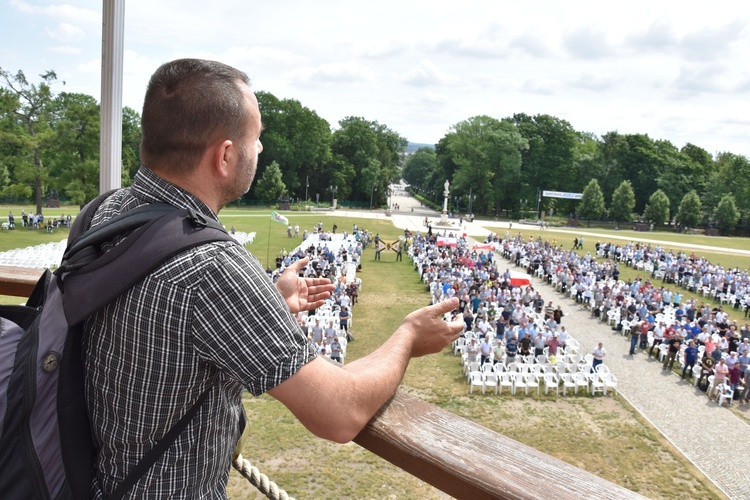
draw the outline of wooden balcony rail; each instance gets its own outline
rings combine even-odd
[[[405,393],[400,392],[383,407],[354,440],[359,445],[390,462],[416,477],[454,497],[475,500],[494,498],[576,500],[588,498],[626,499],[645,498],[640,495],[501,435]],[[0,266],[0,294],[27,297],[44,270],[5,267]]]
[[[4,266],[0,266],[0,295],[6,295],[22,297],[28,297],[33,289],[34,286],[43,273],[44,269],[33,269]]]
[[[381,409],[354,441],[371,452],[387,460],[405,471],[454,497],[476,500],[494,498],[525,499],[623,499],[644,498],[638,494],[499,434],[419,399],[400,392]]]

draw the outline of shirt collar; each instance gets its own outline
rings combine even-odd
[[[179,208],[190,208],[198,212],[209,216],[218,222],[218,216],[208,206],[195,196],[187,191],[159,176],[145,165],[141,165],[134,178],[134,182],[131,188],[131,193],[145,203],[165,202]]]

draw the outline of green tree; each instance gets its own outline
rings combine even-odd
[[[519,199],[534,199],[538,188],[542,189],[567,191],[580,189],[580,185],[575,184],[576,179],[570,175],[574,168],[578,148],[579,136],[570,124],[565,120],[549,115],[543,114],[532,116],[521,113],[514,114],[510,120],[516,127],[521,136],[528,141],[528,147],[521,150],[522,163],[520,168],[523,174],[519,179],[516,190]],[[546,209],[544,205],[539,209]]]
[[[331,144],[332,138],[330,125],[327,121],[318,116],[316,112],[305,107],[299,101],[292,99],[279,99],[269,92],[256,92],[264,125],[264,130],[261,140],[265,148],[258,161],[258,177],[262,176],[268,165],[275,161],[280,167],[283,180],[291,196],[301,199],[309,196],[310,192],[319,192],[327,188],[330,182],[329,162],[332,158]],[[262,197],[257,190],[257,186],[252,186],[245,198]]]
[[[518,190],[514,189],[520,179],[521,152],[528,147],[528,141],[522,137],[512,122],[498,120],[488,116],[475,116],[452,126],[448,134],[439,142],[438,156],[446,154],[449,158],[440,164],[454,164],[457,168],[452,179],[452,193],[466,194],[470,192],[478,197],[473,206],[473,212],[486,213],[492,205],[496,209],[504,207],[516,208],[519,197]],[[443,179],[435,189],[442,190]],[[433,184],[438,184],[438,179],[432,178]]]
[[[426,188],[426,182],[439,167],[436,152],[434,148],[422,147],[409,157],[405,163],[402,170],[402,178],[412,186],[419,188]]]
[[[122,125],[122,155],[123,185],[126,186],[130,185],[141,163],[140,158],[140,144],[142,136],[142,132],[140,124],[140,115],[134,110],[126,106],[123,108]]]
[[[257,197],[264,200],[275,202],[281,198],[286,193],[286,187],[282,179],[282,174],[278,163],[272,162],[265,170],[257,183],[256,189]]]
[[[596,179],[591,179],[583,191],[583,196],[577,210],[578,214],[589,221],[590,226],[590,220],[599,218],[606,210],[605,202],[603,193]]]
[[[406,139],[382,124],[359,117],[347,117],[339,122],[340,128],[333,133],[332,150],[337,157],[336,164],[344,168],[339,171],[329,167],[330,185],[338,187],[337,195],[341,198],[367,202],[375,194],[375,204],[379,205],[385,201],[386,186],[400,178],[401,159],[407,144]],[[371,177],[373,172],[377,173],[374,189]]]
[[[679,225],[687,229],[698,225],[702,218],[702,204],[696,190],[690,190],[683,198],[679,206],[676,218]]]
[[[633,210],[635,206],[635,196],[631,182],[625,179],[614,192],[612,196],[612,200],[610,208],[610,215],[617,223],[619,227],[619,222],[629,222],[632,218]]]
[[[43,184],[46,180],[46,173],[42,159],[42,151],[50,138],[49,127],[49,107],[54,97],[51,86],[57,79],[56,72],[48,71],[40,75],[41,80],[38,84],[30,83],[21,70],[14,75],[0,67],[0,84],[6,92],[10,95],[11,99],[3,98],[4,107],[2,111],[12,116],[18,126],[13,128],[16,135],[14,142],[19,146],[20,160],[15,166],[15,176],[17,181],[21,183],[27,183],[33,187],[37,213],[42,213]],[[5,134],[4,141],[9,138]]]
[[[51,142],[55,147],[46,147],[42,154],[48,173],[50,189],[65,193],[68,199],[76,204],[83,204],[97,196],[99,189],[99,163],[100,113],[99,106],[95,99],[88,95],[61,92],[50,105]]]
[[[740,216],[740,214],[736,206],[734,197],[731,193],[727,193],[722,198],[714,212],[714,218],[718,225],[720,232],[725,235],[730,234],[735,228]]]
[[[744,156],[725,152],[717,155],[716,166],[716,171],[712,173],[707,188],[702,197],[703,202],[708,212],[712,212],[726,193],[731,193],[734,197],[737,208],[744,219],[750,217],[750,160]]]
[[[670,201],[666,194],[660,189],[653,193],[650,197],[643,214],[644,218],[656,226],[663,224],[669,219],[670,209]]]

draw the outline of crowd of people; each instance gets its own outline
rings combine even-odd
[[[707,294],[716,299],[730,295],[736,299],[728,302],[729,306],[742,307],[748,303],[748,271],[727,270],[704,259],[637,243],[626,245],[596,244],[598,258],[589,254],[581,255],[540,238],[527,240],[520,236],[511,237],[502,240],[493,235],[487,240],[500,246],[504,257],[542,278],[561,292],[570,294],[571,298],[612,325],[614,329],[630,335],[630,355],[635,355],[637,350],[661,357],[663,369],[674,369],[675,362],[679,363],[682,378],[693,378],[695,383],[712,398],[728,387],[735,392],[734,397],[742,402],[748,402],[750,383],[750,324],[740,325],[731,320],[721,304],[711,304],[694,299],[685,300],[680,285],[695,291],[707,289]],[[661,277],[662,281],[637,278],[626,282],[619,279],[619,265],[624,264],[651,271],[653,278]],[[733,366],[723,373],[727,362]]]
[[[71,227],[72,216],[63,214],[58,218],[54,218],[45,219],[44,215],[40,213],[27,214],[24,208],[21,212],[21,222],[22,226],[30,230],[35,229],[40,229],[45,228],[48,232],[52,232],[56,227]],[[11,210],[7,217],[7,221],[2,224],[2,229],[12,230],[16,229],[16,220],[14,215]]]
[[[307,257],[311,258],[303,271],[304,277],[326,278],[336,285],[335,290],[322,306],[314,310],[298,313],[296,318],[309,340],[320,354],[341,363],[345,361],[347,344],[354,340],[351,328],[354,307],[358,300],[361,281],[356,275],[361,266],[361,255],[366,243],[371,239],[370,233],[354,226],[351,235],[346,232],[338,233],[324,231],[321,222],[310,231],[305,230],[300,245],[288,252],[284,249],[276,258],[276,269],[267,267],[266,271],[274,283],[278,280],[285,269],[298,260]]]
[[[539,293],[529,284],[514,284],[510,270],[500,271],[492,250],[500,246],[499,241],[492,239],[471,248],[465,238],[451,234],[437,235],[419,233],[407,239],[410,256],[430,292],[432,302],[436,303],[455,297],[459,298],[459,307],[451,313],[452,319],[462,313],[465,326],[462,338],[457,341],[456,348],[464,351],[465,366],[491,364],[496,371],[515,369],[528,370],[541,378],[545,372],[553,373],[552,381],[555,386],[567,372],[570,376],[580,372],[588,383],[594,373],[605,372],[606,367],[595,369],[602,362],[606,353],[603,348],[587,355],[578,352],[580,346],[562,323],[563,311],[560,305],[544,301]]]

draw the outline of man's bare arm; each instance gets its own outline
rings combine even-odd
[[[304,366],[294,375],[278,386],[269,391],[271,395],[286,405],[305,426],[309,430],[317,436],[344,444],[354,438],[383,404],[395,394],[411,358],[438,352],[459,336],[464,324],[460,316],[456,321],[447,322],[442,319],[443,315],[458,307],[458,299],[454,298],[442,303],[417,310],[406,317],[401,325],[388,340],[372,353],[341,368],[319,357]]]

